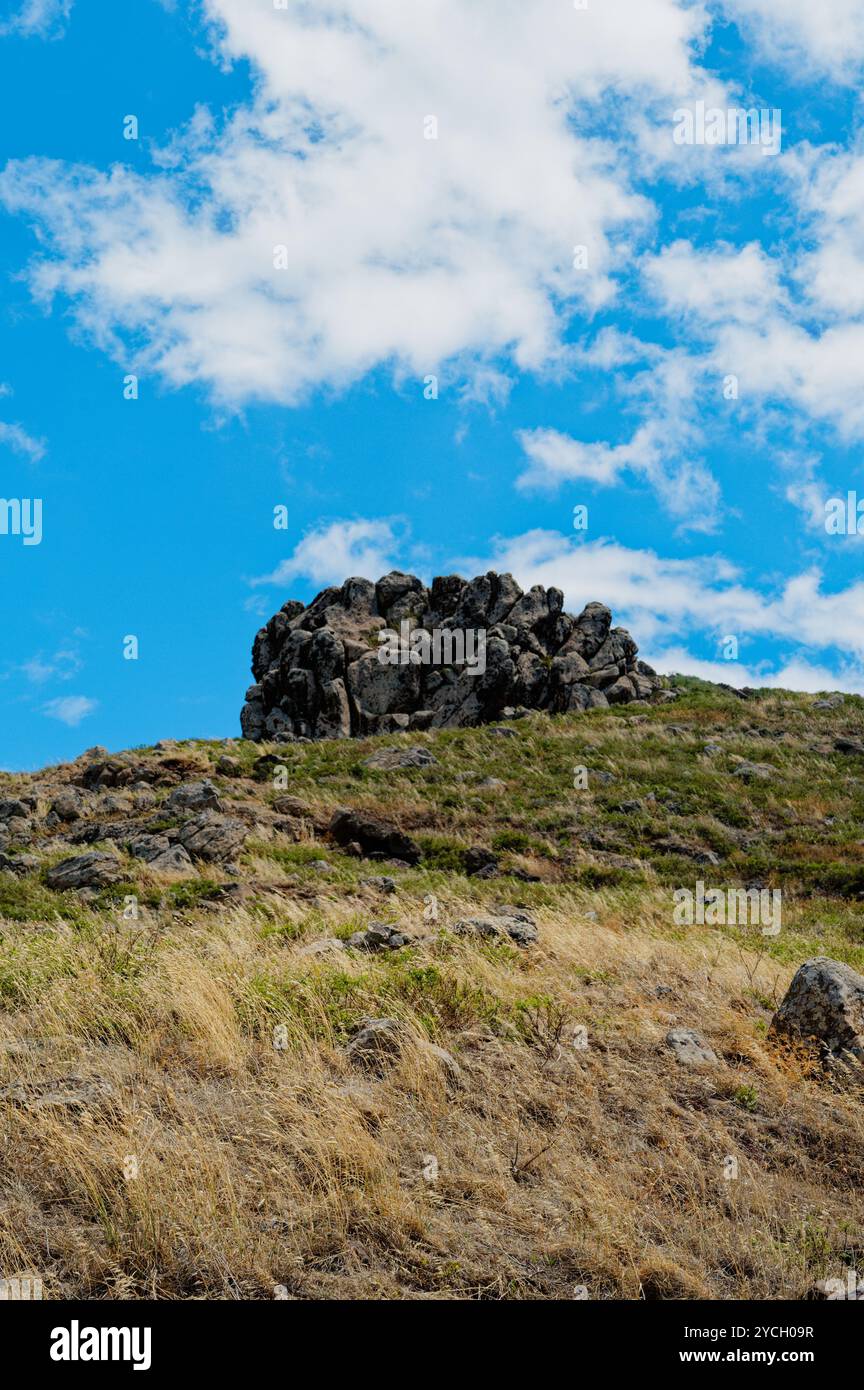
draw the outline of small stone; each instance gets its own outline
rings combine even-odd
[[[848,737],[840,737],[835,740],[834,745],[835,749],[840,752],[847,755],[864,757],[864,743],[858,740]]]
[[[386,771],[402,769],[419,768],[437,765],[437,760],[428,749],[420,746],[408,749],[392,748],[381,749],[363,761],[365,767],[375,770]]]
[[[301,957],[318,957],[345,951],[345,943],[336,937],[327,937],[307,944],[299,948],[296,954]]]
[[[157,872],[168,873],[189,873],[193,867],[191,858],[182,845],[177,844],[164,848],[148,860],[149,867]]]
[[[392,877],[386,876],[371,876],[360,880],[361,886],[366,886],[371,888],[376,891],[388,894],[396,893],[397,889],[396,881]]]
[[[50,804],[51,810],[60,821],[67,823],[72,822],[80,818],[83,799],[81,792],[75,787],[66,787],[52,799]]]
[[[676,1059],[680,1064],[688,1066],[698,1066],[717,1063],[718,1058],[711,1048],[706,1045],[700,1035],[693,1030],[684,1028],[674,1028],[666,1035],[666,1043],[671,1049]]]
[[[359,1030],[347,1045],[346,1052],[350,1060],[356,1064],[367,1066],[375,1066],[386,1060],[394,1060],[401,1050],[402,1025],[396,1020],[385,1018],[365,1018],[362,1022]]]
[[[355,949],[370,951],[395,950],[400,948],[407,944],[408,938],[402,933],[400,929],[392,924],[373,922],[366,931],[354,933],[348,940],[348,945]]]
[[[219,815],[211,810],[206,810],[183,826],[178,837],[183,846],[192,857],[210,861],[229,860],[242,849],[248,832],[241,821]]]
[[[471,935],[490,938],[508,937],[520,946],[526,946],[534,943],[538,937],[537,927],[532,917],[523,910],[507,907],[495,909],[492,917],[461,918],[454,924],[453,931],[459,935]]]
[[[776,769],[769,765],[742,760],[734,770],[733,775],[749,783],[756,781],[770,781],[775,775]]]
[[[807,961],[799,967],[772,1021],[771,1031],[818,1042],[828,1054],[837,1057],[851,1055],[864,1062],[864,977],[844,963],[824,957],[816,957]]]

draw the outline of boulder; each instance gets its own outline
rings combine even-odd
[[[366,931],[354,933],[348,940],[348,945],[356,949],[370,951],[397,950],[408,943],[408,937],[402,933],[400,928],[392,924],[373,922]]]
[[[334,814],[329,827],[330,834],[339,844],[346,845],[353,843],[359,844],[364,854],[399,859],[410,864],[417,864],[421,858],[419,847],[396,827],[364,813],[340,807]]]
[[[206,780],[181,784],[170,793],[165,802],[165,808],[170,814],[188,810],[201,811],[212,809],[218,811],[222,809],[216,787],[206,778]]]
[[[123,876],[122,866],[119,860],[113,855],[96,851],[62,861],[46,872],[46,883],[49,888],[60,890],[87,888],[101,888],[118,882]]]
[[[835,1057],[850,1054],[864,1061],[864,977],[844,963],[824,957],[816,957],[807,961],[799,967],[772,1021],[772,1032],[817,1042],[827,1054]]]
[[[503,938],[507,937],[520,946],[527,946],[534,943],[538,936],[536,924],[532,916],[524,910],[508,907],[493,908],[493,916],[461,919],[454,924],[453,931],[459,935],[470,935],[488,938]]]
[[[178,841],[192,858],[213,862],[230,860],[242,849],[247,833],[246,828],[242,822],[234,818],[223,816],[208,809],[186,823],[179,831]]]
[[[563,592],[538,585],[524,593],[511,575],[491,571],[467,581],[458,576],[438,576],[427,589],[418,577],[394,570],[374,583],[358,577],[324,590],[306,607],[293,600],[285,604],[254,637],[251,686],[240,716],[243,736],[253,741],[356,737],[405,730],[467,727],[501,720],[505,710],[580,711],[617,703],[661,698],[660,682],[651,668],[637,660],[637,646],[623,629],[611,627],[612,615],[604,605],[590,602],[577,617],[563,611]],[[112,759],[102,759],[87,771],[88,785],[105,785],[105,777],[123,777]],[[370,763],[383,769],[431,764],[394,762]],[[384,645],[377,640],[385,627],[390,635]]]

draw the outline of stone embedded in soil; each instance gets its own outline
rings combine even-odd
[[[683,1028],[674,1028],[666,1035],[666,1043],[679,1063],[686,1066],[699,1066],[717,1063],[718,1057],[695,1030]]]

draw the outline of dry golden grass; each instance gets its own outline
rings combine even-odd
[[[718,933],[680,943],[664,939],[665,901],[645,902],[641,921],[628,921],[611,893],[591,896],[593,922],[576,895],[540,915],[541,944],[524,955],[446,937],[411,950],[415,998],[394,959],[301,956],[304,939],[262,935],[261,920],[242,907],[186,919],[143,953],[133,982],[120,992],[95,943],[79,939],[73,968],[4,1022],[2,1083],[21,1086],[23,1100],[2,1109],[3,1194],[0,1268],[42,1276],[47,1297],[271,1298],[280,1286],[292,1297],[568,1297],[581,1284],[595,1297],[802,1298],[818,1277],[860,1250],[862,1206],[856,1175],[864,1134],[860,1096],[769,1044],[754,1028],[752,961]],[[351,1014],[394,1015],[407,1026],[404,1050],[380,1074],[356,1068],[346,1058],[334,999],[349,999]],[[721,1067],[694,1073],[678,1066],[662,1042],[672,1024],[698,1027],[723,1059]],[[76,1108],[27,1104],[64,1083],[93,1089]],[[455,1083],[423,1046],[429,1033],[457,1057],[462,1077]],[[473,908],[456,896],[445,905],[447,920]],[[274,1048],[272,1028],[288,1025],[286,1050]],[[738,1157],[739,1178],[724,1180],[724,1160]],[[588,1028],[588,1049],[573,1047],[574,1028]],[[430,1155],[438,1161],[437,1180],[423,1178]],[[123,1176],[128,1155],[137,1158],[137,1177]],[[345,919],[345,904],[334,904],[331,920]],[[27,1038],[43,1045],[7,1048]]]
[[[801,959],[822,952],[861,962],[861,927],[852,900],[810,894],[822,868],[856,860],[858,787],[847,763],[831,763],[831,733],[864,725],[858,706],[818,729],[810,709],[771,698],[743,707],[702,697],[625,722],[616,713],[527,724],[512,741],[477,731],[424,739],[440,760],[431,773],[370,777],[357,767],[375,744],[280,749],[308,811],[280,829],[274,789],[249,775],[256,751],[230,745],[247,775],[220,780],[214,769],[225,745],[189,745],[140,757],[182,760],[178,776],[215,775],[226,809],[245,818],[251,835],[237,874],[199,869],[177,886],[136,860],[125,864],[142,909],[138,921],[123,920],[120,899],[50,895],[37,876],[0,879],[0,1277],[40,1276],[46,1298],[571,1298],[584,1286],[591,1298],[805,1298],[817,1279],[864,1266],[864,1201],[859,1190],[864,1117],[860,1077],[782,1046],[767,1034],[771,1015]],[[723,930],[673,927],[669,886],[704,876],[729,884],[761,869],[766,844],[784,887],[784,935],[765,949]],[[430,838],[423,868],[402,870],[350,859],[317,832],[335,806],[349,801]],[[454,935],[449,927],[500,900],[525,903],[536,916],[540,940],[526,951]],[[399,922],[421,942],[395,954],[304,953],[305,946],[381,918]],[[364,1017],[399,1020],[401,1047],[372,1070],[353,1061],[346,1045]],[[702,756],[705,736],[727,738],[731,754],[777,757],[777,783],[768,790],[732,781],[732,762]],[[722,868],[670,861],[652,850],[651,830],[717,843]],[[721,1060],[701,1071],[679,1066],[664,1040],[672,1026],[696,1027]],[[508,861],[505,876],[484,884],[453,868],[464,845],[497,843]],[[617,803],[655,787],[685,812],[658,801],[640,821],[622,817]],[[4,796],[24,786],[43,798],[70,773],[54,769],[33,778],[2,778]],[[575,763],[615,773],[615,783],[573,793]],[[641,878],[581,834],[601,828],[622,856],[641,854]],[[753,731],[772,722],[798,729],[799,746]],[[49,860],[77,851],[38,834],[33,847]],[[399,892],[384,897],[361,878],[394,873]],[[438,923],[424,923],[424,897],[437,895]],[[241,881],[243,894],[218,897],[229,877]],[[445,1066],[429,1044],[448,1050],[459,1070]],[[537,873],[540,883],[519,883],[516,869]],[[813,728],[830,751],[812,751]],[[756,849],[732,839],[743,827]],[[327,858],[330,875],[305,862]]]

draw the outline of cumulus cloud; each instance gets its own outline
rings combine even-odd
[[[42,707],[44,713],[47,717],[58,720],[70,727],[76,727],[98,707],[98,701],[82,695],[55,698],[49,701]]]
[[[825,75],[840,83],[854,82],[864,62],[864,10],[859,0],[833,0],[816,6],[810,0],[729,0],[720,0],[726,17],[737,23],[746,37],[758,45],[767,60],[793,66],[797,77]]]
[[[706,26],[704,9],[670,0],[610,0],[582,11],[559,0],[424,0],[423,7],[386,0],[340,0],[323,7],[290,0],[285,10],[247,0],[205,0],[214,43],[223,61],[249,60],[258,79],[253,97],[222,125],[203,110],[168,145],[151,177],[118,166],[107,172],[38,159],[10,163],[0,181],[4,205],[41,223],[50,252],[30,266],[30,283],[38,297],[69,296],[80,324],[105,348],[126,360],[128,343],[142,344],[136,365],[178,385],[201,381],[225,401],[255,398],[292,402],[321,382],[345,384],[383,363],[419,375],[450,359],[507,354],[518,368],[535,370],[555,359],[568,318],[576,309],[589,314],[613,298],[615,270],[630,256],[630,240],[651,222],[652,206],[632,191],[633,142],[626,135],[630,115],[663,111],[694,89],[693,45]],[[616,140],[581,132],[571,115],[608,93],[615,110]],[[573,270],[573,246],[587,247],[590,270]]]
[[[693,372],[738,376],[742,403],[749,409],[775,403],[794,408],[807,421],[831,425],[845,442],[864,438],[864,303],[859,286],[864,276],[864,166],[828,150],[819,165],[810,158],[791,161],[789,191],[798,208],[806,239],[803,247],[787,251],[784,266],[757,246],[705,248],[681,241],[642,262],[644,283],[666,315],[679,319],[689,338]],[[842,170],[833,165],[840,158]]]
[[[787,579],[767,595],[747,584],[739,569],[719,555],[670,560],[651,550],[631,549],[607,540],[576,544],[559,532],[538,529],[495,542],[490,555],[463,561],[462,570],[478,574],[489,568],[510,570],[524,587],[537,583],[561,588],[572,611],[599,597],[611,606],[618,621],[631,628],[643,646],[646,658],[664,664],[664,653],[680,645],[681,638],[735,636],[742,642],[758,638],[788,643],[797,653],[837,651],[849,681],[858,680],[856,688],[864,692],[864,680],[856,675],[864,665],[864,582],[858,581],[832,593],[824,590],[822,574],[816,566]],[[784,669],[790,680],[802,677],[801,655]]]
[[[517,487],[526,491],[534,489],[553,491],[568,481],[583,481],[601,486],[617,485],[627,475],[645,481],[655,492],[662,506],[676,519],[681,529],[711,531],[717,524],[720,499],[720,488],[699,454],[704,438],[698,419],[698,387],[701,373],[686,353],[651,351],[654,366],[627,383],[626,394],[645,417],[629,439],[613,445],[605,441],[586,442],[547,428],[519,431],[518,436],[529,465],[517,480]],[[607,335],[602,343],[582,354],[590,362],[595,354],[632,357],[636,350],[633,341]]]
[[[291,556],[282,561],[272,573],[248,581],[254,586],[283,586],[299,578],[307,578],[319,585],[342,583],[346,577],[354,575],[376,579],[396,567],[395,558],[401,547],[397,522],[391,519],[340,520],[325,524],[309,532],[296,546]]]

